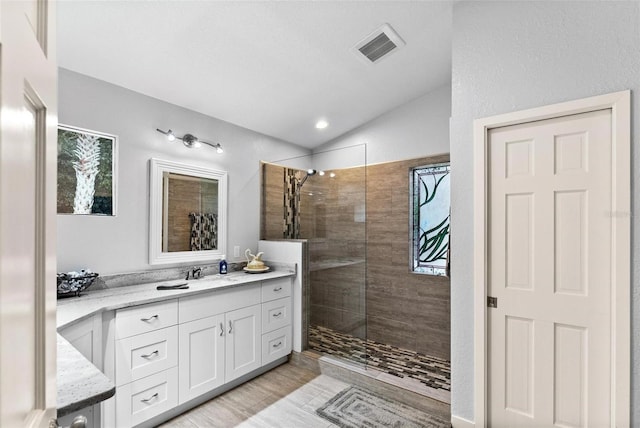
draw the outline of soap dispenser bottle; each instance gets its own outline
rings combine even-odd
[[[219,263],[219,273],[222,274],[227,274],[228,270],[228,265],[225,259],[225,255],[222,255],[221,259]]]

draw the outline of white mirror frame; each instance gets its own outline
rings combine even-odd
[[[149,262],[151,265],[187,262],[212,261],[221,258],[225,253],[227,246],[227,172],[186,164],[152,158],[150,162],[150,172],[149,255]],[[162,252],[163,202],[163,175],[166,172],[211,179],[218,181],[218,248],[214,250],[167,252]]]

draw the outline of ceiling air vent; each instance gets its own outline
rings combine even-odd
[[[379,28],[357,44],[355,47],[359,56],[362,55],[371,63],[376,63],[390,53],[405,45],[405,43],[389,24],[385,24]]]

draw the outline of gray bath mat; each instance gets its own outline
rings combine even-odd
[[[424,428],[431,427],[438,428],[451,427],[450,422],[438,417],[431,415],[397,402],[383,398],[377,395],[354,386],[352,386],[337,394],[326,403],[316,410],[318,415],[343,428],[388,427],[401,428]]]

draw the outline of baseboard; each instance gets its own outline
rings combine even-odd
[[[453,428],[475,428],[475,423],[460,417],[452,415],[451,418],[451,424]]]

